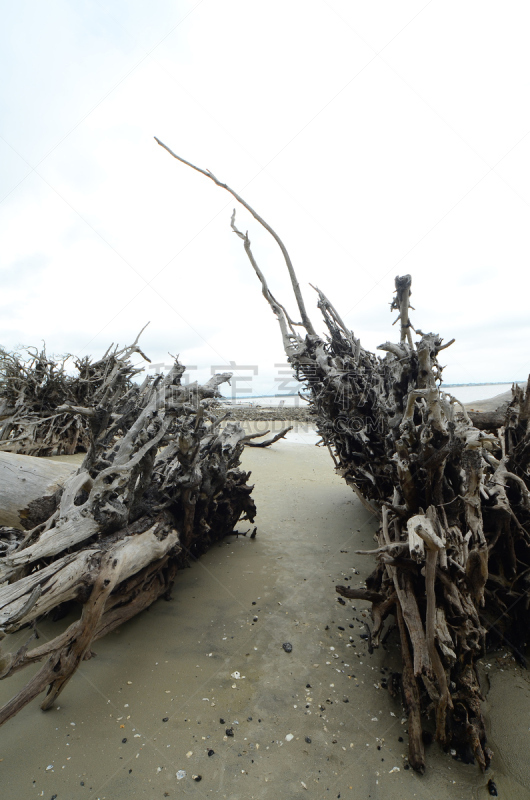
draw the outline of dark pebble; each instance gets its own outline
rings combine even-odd
[[[80,785],[83,786],[85,785],[83,780],[82,782],[81,780]]]
[[[200,782],[202,780],[202,776],[201,775],[197,775],[194,779],[196,782]]]
[[[258,621],[258,617],[256,616],[254,616],[253,619],[254,623],[256,621]]]
[[[127,738],[125,736],[122,740],[122,743],[126,743],[127,742]]]
[[[209,757],[213,756],[215,752],[213,749],[209,749],[207,752],[208,756]]]
[[[349,628],[354,628],[354,625],[353,624],[349,624]]]
[[[405,770],[409,770],[410,769],[410,765],[409,764],[405,764],[404,767]]]
[[[399,736],[398,739],[399,742],[403,742],[404,740],[402,736]]]
[[[346,699],[343,699],[344,704],[345,703],[349,703],[349,699],[348,698],[344,698]]]
[[[220,718],[219,722],[221,723],[219,724],[225,724],[225,720],[224,718]]]
[[[227,736],[232,737],[234,736],[234,732],[232,726],[231,728],[227,728],[226,731],[225,730]]]
[[[490,778],[487,785],[490,796],[498,796],[498,793],[497,788],[495,782],[491,779]]]
[[[292,650],[292,644],[288,642],[286,642],[281,645],[286,653],[290,653]]]
[[[57,796],[57,794],[53,794],[55,795],[52,795],[51,800],[56,800]]]
[[[305,742],[309,744],[310,744],[312,740],[311,739],[310,737],[305,737]]]
[[[252,717],[248,717],[247,720],[248,721],[252,721]]]
[[[256,605],[256,601],[252,601],[252,605]]]
[[[164,722],[165,722],[169,721],[169,717],[166,717],[161,720]]]
[[[367,640],[368,638],[368,634],[360,634],[360,638],[364,640]]]
[[[342,605],[346,605],[346,601],[341,597],[338,597],[336,601]]]
[[[344,631],[345,630],[344,627],[340,626],[338,626],[338,630]]]

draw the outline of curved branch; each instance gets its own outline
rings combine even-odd
[[[267,230],[276,241],[282,252],[290,277],[293,289],[302,320],[303,325],[309,335],[316,335],[312,324],[307,314],[296,274],[287,250],[281,239],[272,228],[245,200],[226,184],[222,183],[208,170],[204,170],[196,166],[190,162],[177,155],[168,147],[156,137],[154,137],[156,142],[177,160],[197,171],[209,178],[218,186],[226,190],[251,213],[254,218]]]
[[[235,224],[235,208],[231,218],[231,225],[232,229],[243,241],[245,251],[257,276],[261,283],[263,295],[271,307],[273,312],[277,318],[281,331],[284,348],[287,355],[291,355],[297,348],[293,344],[293,340],[302,345],[301,337],[294,331],[294,325],[283,305],[277,301],[270,291],[266,280],[255,259],[251,249],[248,233],[244,234],[238,230]],[[287,328],[288,326],[290,330],[290,334]]]
[[[269,446],[273,444],[282,438],[284,438],[289,431],[293,429],[293,425],[288,427],[284,428],[278,433],[272,437],[262,442],[254,442],[248,441],[252,438],[258,438],[265,435],[265,433],[263,434],[252,435],[248,437],[245,437],[244,444],[251,447],[259,447],[263,448]],[[267,431],[267,433],[271,431]]]

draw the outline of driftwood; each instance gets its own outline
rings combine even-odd
[[[276,434],[270,438],[262,442],[253,442],[252,439],[259,438],[271,432],[268,430],[263,433],[258,433],[245,436],[244,442],[245,446],[265,448],[273,444],[286,436],[289,431],[293,429],[293,426],[289,426],[282,429]]]
[[[131,375],[130,350],[121,351],[96,405],[64,409],[65,415],[80,415],[88,422],[88,451],[80,468],[66,477],[61,464],[49,465],[40,478],[45,500],[34,499],[29,512],[27,504],[11,503],[14,516],[18,513],[20,525],[0,528],[0,640],[23,627],[34,627],[39,618],[68,602],[81,605],[80,619],[49,642],[30,648],[30,640],[17,652],[0,652],[0,678],[6,678],[29,664],[44,661],[43,666],[20,692],[0,710],[1,725],[47,687],[42,709],[51,706],[89,650],[92,642],[154,602],[161,595],[168,596],[177,570],[193,558],[197,558],[214,542],[231,533],[239,518],[252,520],[256,511],[247,482],[249,475],[238,468],[246,434],[238,423],[228,421],[223,429],[215,412],[219,384],[231,378],[229,373],[215,376],[205,385],[181,385],[184,368],[177,360],[168,374],[147,382],[123,396],[123,378]],[[37,459],[6,453],[0,464],[16,466],[17,476],[32,474]],[[19,487],[12,481],[10,492],[20,497]],[[33,524],[29,530],[22,529],[29,515]],[[19,420],[25,417],[19,408]],[[54,448],[61,442],[54,438]]]
[[[68,455],[88,450],[91,439],[89,419],[96,407],[111,408],[116,419],[129,411],[133,413],[140,388],[131,380],[144,369],[134,366],[130,359],[134,353],[149,361],[137,344],[142,330],[133,344],[121,349],[111,346],[100,361],[92,362],[88,356],[81,359],[68,355],[58,359],[48,357],[44,348],[41,352],[29,347],[25,353],[9,353],[0,347],[0,451],[37,456]],[[71,363],[75,372],[74,376],[69,373]]]
[[[473,426],[479,429],[495,432],[500,428],[504,426],[506,419],[506,408],[502,408],[492,412],[467,411]]]
[[[55,509],[56,505],[55,495],[72,472],[72,465],[41,458],[19,455],[0,451],[0,525],[26,529],[34,527],[34,520],[41,518],[45,512],[43,506],[47,504],[50,515]]]
[[[381,344],[382,358],[366,351],[321,290],[317,289],[318,303],[328,335],[319,337],[309,321],[292,264],[278,236],[243,199],[209,172],[193,166],[159,143],[180,161],[198,170],[231,194],[276,238],[285,257],[301,320],[295,323],[271,292],[253,254],[248,234],[238,230],[232,214],[232,230],[239,236],[279,324],[285,351],[298,379],[306,383],[317,428],[334,461],[336,469],[380,522],[376,551],[377,565],[363,588],[336,587],[345,596],[366,599],[372,603],[371,645],[378,646],[388,613],[396,616],[403,660],[402,693],[409,720],[409,762],[416,771],[425,771],[422,729],[430,726],[443,749],[455,748],[460,757],[486,768],[493,756],[487,746],[476,663],[488,647],[508,646],[522,664],[530,628],[530,377],[527,388],[513,387],[513,398],[505,413],[487,417],[468,414],[458,401],[443,390],[439,353],[449,346],[437,334],[415,331],[409,318],[411,276],[397,277],[391,309],[397,311],[401,341]]]

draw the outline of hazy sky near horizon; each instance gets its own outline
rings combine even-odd
[[[149,4],[135,0],[22,0],[2,4],[0,112],[1,344],[9,349],[46,342],[48,352],[100,356],[111,342],[129,343],[149,320],[140,344],[155,363],[170,363],[169,352],[196,369],[192,376],[208,377],[211,367],[235,363],[238,376],[252,376],[252,393],[275,393],[284,357],[278,328],[238,238],[229,230],[233,199],[204,177],[174,160],[153,141],[155,135],[181,156],[212,172],[242,195],[281,236],[293,260],[316,329],[323,330],[311,283],[320,286],[367,349],[400,335],[389,311],[395,274],[413,275],[413,325],[457,340],[443,355],[447,383],[523,380],[530,370],[529,338],[530,64],[528,4],[444,0],[360,3],[349,0],[154,0]],[[238,226],[249,231],[254,253],[276,296],[297,316],[279,248],[243,208],[236,209]]]

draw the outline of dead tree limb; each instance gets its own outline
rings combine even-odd
[[[244,207],[248,210],[251,214],[271,235],[279,246],[285,261],[288,271],[296,300],[301,316],[303,325],[308,332],[314,333],[314,329],[305,309],[305,306],[296,274],[289,255],[287,249],[278,235],[268,223],[242,198],[232,189],[227,185],[218,180],[209,170],[205,170],[198,167],[174,153],[170,148],[163,143],[156,137],[154,137],[156,142],[172,156],[179,161],[204,175],[214,182],[218,186],[226,190]]]
[[[253,442],[249,440],[252,438],[258,438],[264,435],[270,431],[268,431],[263,434],[258,434],[250,437],[246,437],[244,442],[246,446],[255,447],[260,447],[262,448],[267,447],[273,444],[282,438],[284,438],[289,431],[293,429],[293,426],[290,426],[283,429],[272,437],[262,442]]]

